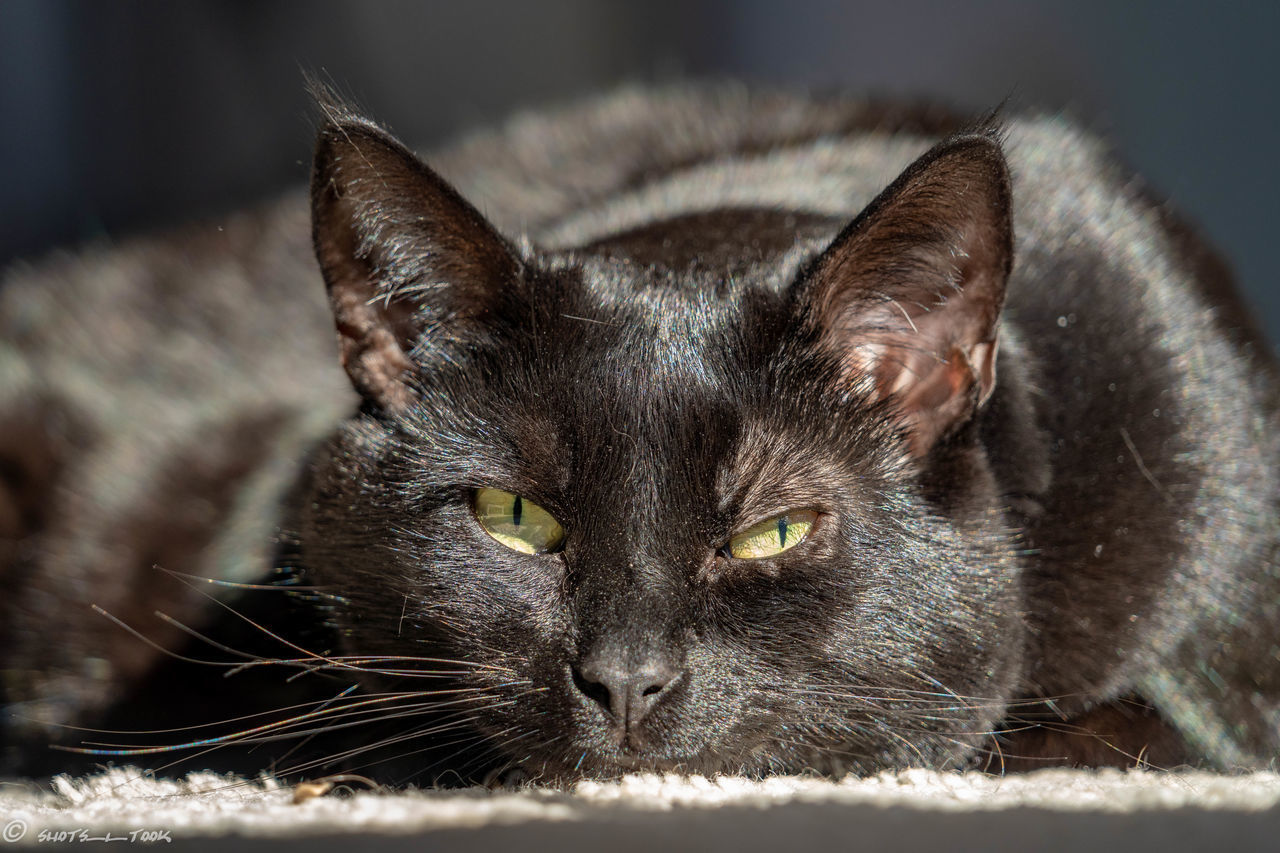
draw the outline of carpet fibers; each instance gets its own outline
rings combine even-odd
[[[1095,847],[1174,850],[1280,850],[1280,774],[1225,775],[1191,772],[1046,770],[1008,777],[915,771],[836,781],[789,776],[758,780],[639,775],[608,783],[583,782],[569,790],[367,791],[355,785],[296,802],[295,790],[270,779],[246,780],[201,773],[175,780],[151,779],[125,767],[86,777],[59,777],[43,789],[26,783],[0,783],[0,838],[7,846],[107,840],[124,843],[178,844],[188,849],[224,849],[231,835],[238,849],[297,847],[311,851],[362,849],[479,850],[483,849],[627,851],[828,849],[1063,850]]]

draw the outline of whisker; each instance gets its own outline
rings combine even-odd
[[[414,692],[362,698],[334,708],[327,703],[322,708],[281,720],[219,736],[190,741],[186,743],[154,747],[130,747],[119,744],[89,742],[91,747],[56,745],[50,747],[61,751],[91,755],[130,756],[153,754],[226,743],[265,743],[299,735],[295,732],[287,732],[289,728],[326,716],[348,715],[358,708],[360,713],[373,713],[382,710],[376,705],[407,698],[417,698],[437,694]],[[423,703],[420,708],[437,709],[471,699],[467,697],[449,702]],[[362,724],[362,719],[338,723],[329,723],[325,732]],[[379,719],[393,719],[404,712],[377,717]],[[508,701],[490,707],[505,705]]]

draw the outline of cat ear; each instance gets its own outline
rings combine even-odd
[[[339,335],[341,360],[357,390],[368,400],[389,411],[403,410],[415,399],[408,375],[413,350],[426,329],[458,331],[458,324],[482,316],[519,270],[518,258],[488,222],[449,185],[388,133],[335,102],[321,103],[328,120],[319,133],[312,174],[311,193],[314,248],[325,279]]]
[[[998,321],[1012,259],[1012,234],[1008,169],[994,132],[978,132],[945,140],[916,161],[861,213],[824,251],[800,285],[800,300],[822,343],[838,352],[845,380],[876,399],[889,399],[900,416],[912,456],[923,458],[938,441],[972,416],[994,389]]]

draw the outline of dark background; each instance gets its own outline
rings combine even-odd
[[[1011,95],[1016,104],[1064,110],[1113,140],[1126,159],[1204,227],[1232,261],[1274,340],[1280,333],[1280,300],[1271,255],[1280,218],[1277,173],[1280,4],[1002,0],[978,3],[902,0],[875,3],[651,0],[642,4],[588,0],[432,2],[94,2],[90,0],[0,0],[0,264],[63,244],[106,238],[224,211],[305,181],[312,135],[302,69],[321,72],[406,139],[428,146],[510,111],[630,82],[726,75],[785,85],[845,85],[864,92],[927,95],[983,112]]]

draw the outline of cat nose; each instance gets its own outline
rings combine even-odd
[[[668,688],[680,673],[675,665],[663,657],[652,656],[630,665],[614,656],[594,654],[587,657],[580,665],[573,667],[573,682],[579,690],[606,710],[626,730],[630,730],[647,716],[668,692]]]

